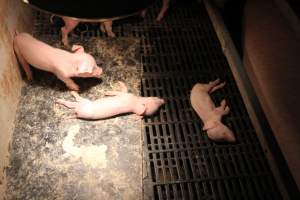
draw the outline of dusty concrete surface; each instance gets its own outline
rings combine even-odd
[[[22,84],[23,83],[21,78],[19,68],[14,55],[12,45],[14,29],[21,31],[24,30],[30,32],[32,20],[31,9],[30,9],[19,1],[0,0],[0,62],[0,111],[0,184],[0,199],[2,199],[4,193],[6,179],[5,181],[4,167],[8,165],[8,150],[13,128],[13,123],[15,118],[15,114]]]
[[[70,110],[54,102],[56,98],[73,100],[65,85],[51,74],[39,71],[34,71],[34,81],[23,87],[22,94],[18,110],[12,145],[10,151],[11,155],[10,166],[7,170],[7,188],[6,200],[25,199],[86,199],[90,200],[107,199],[141,199],[142,193],[142,182],[141,121],[135,121],[131,115],[125,115],[105,120],[95,121],[89,121],[76,119],[64,120],[67,116],[73,115]],[[86,41],[76,41],[84,46],[86,50],[94,55],[99,66],[103,67],[104,73],[101,79],[76,79],[82,90],[81,96],[91,99],[104,98],[104,91],[119,89],[118,80],[124,81],[132,93],[139,94],[141,69],[138,52],[139,48],[138,40],[131,38],[101,39],[93,38]],[[58,38],[42,38],[55,46],[61,46]]]

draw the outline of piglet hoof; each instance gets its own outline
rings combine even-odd
[[[32,81],[33,79],[32,71],[31,71],[29,67],[28,70],[26,68],[25,71],[26,77],[28,81]]]
[[[115,38],[116,37],[115,33],[111,32],[107,32],[107,35],[112,38]]]
[[[28,81],[32,81],[33,80],[33,76],[31,75],[27,75],[27,79]]]
[[[68,39],[64,38],[62,38],[62,42],[65,47],[69,47]]]

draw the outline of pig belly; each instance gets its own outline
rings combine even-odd
[[[116,115],[133,112],[132,111],[132,110],[128,105],[128,104],[120,99],[114,98],[106,98],[95,101],[87,103],[82,105],[76,109],[77,116],[81,118],[92,119],[102,119],[111,117]]]

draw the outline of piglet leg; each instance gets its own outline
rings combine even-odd
[[[78,25],[79,21],[73,19],[68,17],[62,17],[63,20],[65,24],[61,29],[62,37],[62,41],[65,46],[68,46],[68,34]]]
[[[160,11],[156,19],[157,22],[158,20],[158,22],[162,20],[165,14],[169,7],[170,0],[163,0],[162,6]]]
[[[221,105],[218,107],[214,109],[219,113],[220,113],[221,116],[229,114],[230,110],[230,109],[226,104],[226,102],[224,98],[221,102]]]
[[[74,109],[78,106],[78,102],[75,102],[67,101],[63,99],[58,99],[54,102],[60,104],[66,107],[72,109]],[[64,118],[64,120],[75,119],[77,118],[77,114],[75,111],[74,114],[68,117]]]
[[[77,107],[79,103],[86,101],[90,102],[89,101],[89,100],[82,97],[80,97],[78,93],[74,91],[72,91],[71,94],[75,99],[76,100],[75,102],[67,101],[63,99],[58,99],[57,98],[56,103],[66,106],[68,108],[73,109]]]
[[[33,78],[29,63],[25,60],[23,56],[19,50],[17,46],[16,45],[14,49],[18,60],[22,66],[26,74],[28,80],[32,80]]]
[[[220,79],[216,79],[215,81],[212,81],[205,85],[206,89],[208,93],[212,93],[217,90],[225,86],[226,83],[225,82],[221,83],[220,84]]]
[[[72,91],[71,94],[76,100],[75,102],[68,101],[63,99],[58,99],[57,98],[56,103],[66,106],[68,108],[73,109],[73,110],[77,108],[81,102],[85,102],[83,101],[89,102],[89,100],[84,98],[80,97],[78,93],[74,91]],[[75,111],[73,116],[68,116],[70,117],[65,118],[65,120],[78,118],[78,113]]]
[[[105,33],[110,37],[115,37],[115,33],[113,33],[112,28],[112,23],[114,23],[110,20],[111,21],[106,21],[102,23],[101,22],[100,29],[103,33]]]
[[[76,100],[78,102],[82,102],[87,101],[85,102],[89,101],[89,100],[82,97],[76,92],[74,91],[72,91],[71,94]]]
[[[63,81],[70,90],[77,91],[79,90],[79,86],[70,78],[60,77],[58,76],[59,79]]]

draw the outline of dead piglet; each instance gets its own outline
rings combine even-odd
[[[136,119],[139,119],[146,115],[148,116],[154,114],[158,110],[160,106],[164,104],[164,100],[160,98],[156,97],[145,97],[135,96],[134,94],[128,93],[126,85],[122,82],[119,82],[122,88],[122,91],[109,91],[105,94],[110,97],[103,98],[93,101],[80,97],[75,91],[70,93],[75,97],[76,101],[75,102],[67,101],[59,98],[56,102],[74,110],[75,112],[76,118],[91,119],[103,119],[126,113],[133,113],[136,115]]]
[[[61,28],[62,40],[63,44],[66,46],[68,46],[68,34],[73,31],[75,27],[79,24],[80,21],[76,19],[68,17],[62,17],[63,20],[65,25]],[[111,21],[106,21],[101,23],[100,28],[100,30],[104,33],[105,33],[110,37],[115,37],[115,35],[112,31],[112,23],[114,23],[110,20]]]
[[[162,0],[162,5],[159,13],[156,18],[156,21],[159,22],[164,18],[165,14],[167,11],[169,7],[170,1],[171,0]],[[146,9],[142,11],[141,14],[142,17],[145,17],[147,11],[146,10]]]
[[[69,89],[74,90],[79,90],[78,85],[70,77],[99,77],[102,73],[102,69],[99,67],[97,65],[94,58],[89,54],[85,53],[83,47],[79,45],[73,45],[72,49],[72,53],[61,49],[55,48],[43,42],[36,39],[27,33],[21,33],[15,35],[14,42],[14,50],[20,63],[25,71],[28,80],[32,80],[32,73],[29,65],[30,65],[42,70],[54,73],[57,77],[65,83]]]
[[[228,114],[230,110],[226,104],[225,100],[221,100],[221,104],[219,107],[215,107],[215,105],[209,95],[211,93],[218,89],[223,87],[226,83],[220,83],[219,79],[214,81],[207,84],[202,84],[198,83],[193,86],[190,97],[192,107],[198,115],[202,120],[204,124],[203,130],[207,131],[208,137],[213,140],[222,141],[235,142],[235,137],[231,130],[221,122],[222,116]]]

